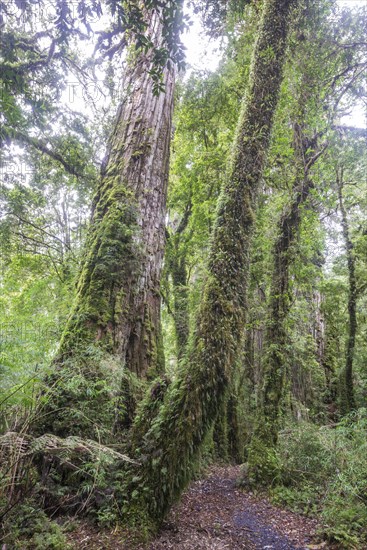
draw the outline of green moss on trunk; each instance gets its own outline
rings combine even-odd
[[[342,414],[347,414],[356,408],[353,383],[353,372],[354,352],[357,329],[357,316],[356,312],[357,304],[357,285],[355,269],[355,260],[353,243],[350,238],[347,214],[344,204],[343,197],[343,167],[337,171],[337,179],[339,206],[341,213],[343,234],[347,258],[349,286],[348,297],[348,308],[349,326],[345,366],[341,374],[340,387],[340,402]]]
[[[221,461],[228,462],[229,460],[228,430],[227,411],[227,399],[224,399],[220,407],[214,426],[213,435],[214,449],[216,458]]]
[[[151,379],[164,371],[164,358],[160,319],[160,275],[162,266],[165,236],[164,229],[174,85],[174,68],[164,68],[162,76],[164,92],[154,93],[154,83],[149,72],[153,65],[154,51],[137,53],[125,73],[126,94],[118,110],[115,126],[109,140],[108,152],[93,202],[91,220],[72,311],[63,334],[57,359],[54,362],[54,373],[47,381],[49,400],[44,406],[43,419],[39,427],[56,434],[74,433],[91,436],[84,422],[75,422],[75,414],[70,414],[68,407],[71,403],[83,411],[83,417],[91,418],[96,425],[103,419],[103,429],[126,425],[126,408],[121,401],[122,393],[132,405],[135,396],[128,397],[123,373],[126,368],[142,379]],[[157,14],[148,21],[153,43],[157,46],[163,44],[162,23]],[[106,374],[100,363],[110,362],[120,367],[112,372],[113,385],[103,392],[96,389],[106,385]],[[117,413],[105,417],[103,410],[109,410],[119,394]],[[119,379],[122,385],[121,391],[117,388]],[[124,411],[120,420],[118,411]],[[82,391],[77,391],[78,383]]]
[[[123,510],[127,523],[155,526],[159,524],[175,499],[179,497],[192,476],[192,466],[223,402],[238,354],[242,347],[250,243],[253,227],[257,192],[264,166],[282,75],[291,6],[296,4],[295,0],[268,0],[264,5],[262,22],[254,53],[249,88],[239,122],[234,148],[230,175],[222,193],[212,240],[207,277],[188,359],[169,390],[158,415],[141,443],[137,456],[142,463],[137,477],[135,471],[125,473],[127,498]]]

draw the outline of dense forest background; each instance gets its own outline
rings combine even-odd
[[[171,505],[199,469],[211,461],[243,463],[242,485],[265,488],[275,502],[324,519],[324,538],[345,548],[364,548],[367,543],[367,132],[366,128],[367,6],[330,0],[198,1],[191,6],[191,17],[202,19],[205,32],[220,44],[220,61],[216,70],[187,70],[180,35],[191,22],[179,2],[56,2],[51,5],[26,1],[1,2],[1,109],[0,405],[1,505],[2,535],[9,548],[65,548],[62,529],[51,519],[55,513],[89,515],[100,525],[119,524],[148,536],[155,532]],[[15,519],[38,514],[31,530]]]

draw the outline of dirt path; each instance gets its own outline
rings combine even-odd
[[[295,550],[326,547],[311,544],[317,525],[316,521],[278,508],[269,504],[267,500],[236,488],[235,482],[239,474],[239,467],[214,467],[207,478],[194,482],[183,496],[179,504],[174,507],[164,524],[160,534],[154,541],[139,550],[243,550]],[[120,544],[117,535],[98,532],[81,526],[72,536],[73,543],[78,550],[103,550],[107,549],[122,550],[129,550],[129,546]]]

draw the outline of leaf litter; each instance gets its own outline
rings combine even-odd
[[[318,521],[280,508],[269,503],[268,499],[237,487],[236,482],[240,473],[240,466],[212,466],[204,478],[194,481],[183,495],[180,501],[172,509],[155,540],[148,544],[139,546],[137,550],[300,550],[325,549],[329,546],[317,540]],[[121,542],[121,536],[116,532],[102,531],[82,521],[68,539],[79,550],[131,550],[131,544]]]

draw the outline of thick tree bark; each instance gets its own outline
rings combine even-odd
[[[154,95],[152,78],[148,72],[152,67],[152,53],[132,52],[135,57],[127,68],[125,96],[119,108],[114,128],[109,140],[107,157],[102,168],[100,181],[93,202],[91,222],[78,282],[75,303],[63,335],[56,364],[57,374],[53,377],[63,377],[56,395],[52,396],[48,407],[57,410],[74,402],[77,409],[83,400],[82,385],[86,391],[85,398],[89,403],[83,413],[84,417],[91,414],[91,408],[96,407],[102,412],[103,404],[111,400],[111,395],[102,388],[106,375],[101,370],[101,353],[114,358],[116,371],[110,375],[116,385],[124,368],[142,378],[151,378],[164,370],[164,360],[160,321],[160,276],[164,251],[166,202],[174,84],[174,68],[165,68],[163,72],[164,92]],[[86,432],[81,424],[69,421],[52,423],[53,414],[48,413],[48,429],[61,435],[73,431]],[[162,43],[162,24],[156,14],[150,21],[149,32],[156,47]],[[100,418],[105,425],[107,419],[97,413],[92,415],[94,424]],[[88,381],[84,383],[85,378],[94,383],[94,388],[88,388]],[[72,382],[76,374],[81,378],[77,383]]]
[[[162,370],[159,354],[160,340],[160,305],[159,284],[164,248],[164,230],[174,82],[173,71],[165,68],[163,78],[166,92],[153,96],[153,80],[148,72],[152,65],[150,56],[139,53],[126,76],[127,85],[126,96],[119,109],[115,126],[109,141],[108,152],[102,172],[101,181],[94,199],[91,226],[87,242],[87,250],[78,285],[77,300],[64,334],[61,349],[63,353],[72,352],[76,344],[75,339],[81,332],[83,340],[99,341],[112,353],[117,354],[131,371],[142,377],[146,376],[151,368]],[[150,30],[157,45],[161,39],[162,26],[156,18],[152,21]]]
[[[341,390],[341,410],[344,415],[355,409],[355,403],[353,383],[353,366],[355,342],[357,329],[357,318],[356,314],[357,296],[357,288],[355,270],[355,260],[353,248],[353,244],[350,238],[347,214],[345,208],[343,198],[343,170],[341,167],[337,172],[337,183],[339,206],[341,214],[341,219],[343,235],[347,258],[349,284],[348,301],[349,330],[346,354],[346,359]]]
[[[296,170],[293,189],[293,200],[285,209],[279,220],[277,235],[273,250],[273,260],[272,277],[265,342],[265,355],[263,375],[264,383],[261,395],[254,431],[249,450],[249,470],[250,482],[263,483],[271,482],[276,474],[277,465],[274,450],[277,440],[279,428],[279,412],[283,391],[287,360],[286,353],[287,334],[285,322],[289,312],[291,300],[289,294],[289,270],[294,258],[293,247],[297,240],[302,217],[302,208],[309,196],[314,184],[308,172],[325,148],[326,144],[317,151],[317,135],[310,139],[304,136],[301,126],[296,123],[294,127],[294,142]]]
[[[216,417],[225,396],[232,370],[241,349],[245,317],[246,293],[249,263],[249,248],[252,234],[257,193],[265,162],[282,76],[291,8],[296,4],[296,0],[267,0],[264,4],[261,26],[253,57],[249,89],[240,117],[228,182],[224,187],[218,210],[209,259],[208,274],[198,315],[192,346],[187,363],[177,375],[177,379],[168,392],[164,403],[151,428],[141,442],[136,454],[142,463],[138,470],[126,473],[128,499],[123,511],[130,523],[154,529],[162,520],[172,503],[179,496],[191,477],[193,462],[198,456],[202,444]]]

